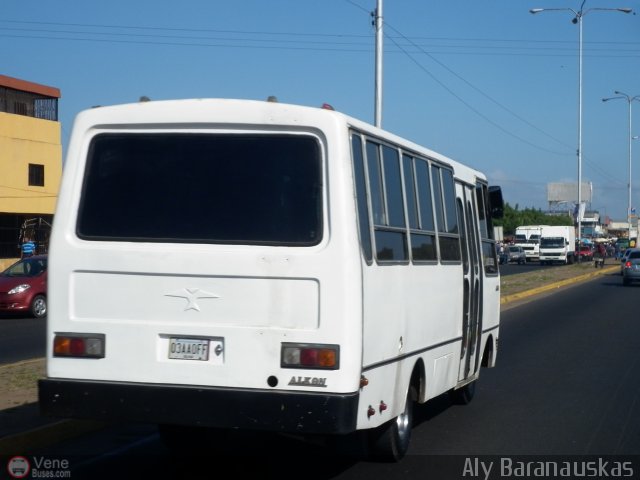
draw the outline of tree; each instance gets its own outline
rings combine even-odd
[[[504,215],[502,219],[494,219],[493,224],[497,226],[503,226],[505,235],[514,235],[517,227],[525,225],[561,225],[574,226],[573,217],[568,213],[565,215],[550,215],[543,213],[540,209],[526,208],[520,211],[517,203],[513,208],[507,201],[504,206]]]

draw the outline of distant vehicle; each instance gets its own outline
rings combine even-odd
[[[539,251],[539,259],[541,264],[550,264],[554,263],[569,264],[574,263],[575,257],[575,231],[573,226],[546,226],[542,228]]]
[[[620,267],[620,275],[623,275],[624,267],[629,255],[634,249],[632,248],[627,248],[622,255],[620,259],[621,262]]]
[[[597,268],[599,267],[603,269],[607,255],[606,246],[601,243],[596,245],[594,252],[594,267]]]
[[[632,281],[640,281],[640,249],[634,248],[628,250],[628,254],[626,260],[622,266],[623,284],[626,286],[630,285]]]
[[[582,245],[579,250],[578,253],[578,257],[583,261],[592,261],[593,259],[593,251],[591,247],[587,245]]]
[[[7,313],[29,313],[38,319],[47,315],[47,255],[35,255],[21,260],[13,264],[0,274],[0,312]]]
[[[526,225],[517,227],[515,233],[515,245],[522,247],[525,252],[528,261],[539,261],[539,254],[540,240],[542,232],[542,228],[548,226],[538,225]]]
[[[621,258],[629,247],[629,240],[625,238],[623,239],[618,239],[615,243],[616,249],[618,252],[618,257]]]
[[[505,250],[503,257],[504,258],[503,263],[510,263],[525,264],[527,259],[526,260],[526,255],[524,250],[519,246],[508,246]]]

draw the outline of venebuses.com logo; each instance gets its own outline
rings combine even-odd
[[[31,467],[28,459],[22,456],[15,456],[10,458],[7,464],[7,470],[9,474],[12,478],[19,479],[25,478],[30,473]]]
[[[11,479],[38,478],[71,478],[70,463],[68,459],[52,459],[44,457],[33,457],[30,459],[24,456],[17,455],[10,458],[7,462],[6,469]]]

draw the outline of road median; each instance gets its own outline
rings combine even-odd
[[[567,286],[577,284],[594,278],[598,276],[611,274],[619,270],[619,265],[615,264],[606,265],[601,268],[594,268],[593,262],[579,264],[551,267],[523,273],[501,277],[501,302],[503,306],[544,293],[555,291]]]

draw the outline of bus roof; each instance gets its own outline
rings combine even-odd
[[[329,119],[392,143],[400,145],[406,150],[452,166],[456,177],[471,184],[478,180],[486,181],[486,176],[479,171],[425,147],[351,116],[328,108],[303,106],[269,101],[215,98],[171,100],[148,101],[108,106],[100,106],[80,112],[76,118],[76,122],[86,123],[86,128],[91,128],[97,125],[120,125],[124,127],[143,124],[152,127],[160,125],[169,128],[173,126],[188,124],[197,125],[201,124],[256,125],[290,126],[297,127],[318,125],[321,119]]]

